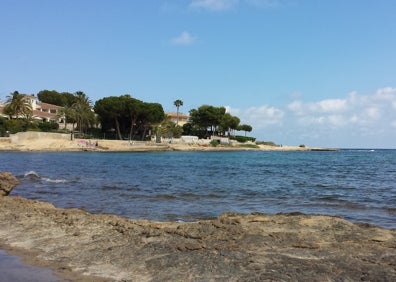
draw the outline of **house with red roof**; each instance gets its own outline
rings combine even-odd
[[[34,120],[38,120],[46,122],[54,121],[55,122],[62,123],[64,122],[64,118],[61,114],[61,110],[63,107],[46,103],[40,102],[36,96],[34,95],[30,95],[24,94],[26,101],[31,105],[32,109],[32,117]],[[5,104],[0,101],[0,116],[5,117],[9,117],[3,113],[3,111]]]

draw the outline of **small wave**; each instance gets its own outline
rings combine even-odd
[[[61,179],[55,179],[45,178],[41,178],[41,180],[52,183],[65,183],[66,181],[67,180]]]
[[[64,183],[67,181],[63,179],[53,179],[42,177],[37,173],[34,171],[29,171],[24,174],[24,178],[26,178],[32,180],[40,180],[45,182],[56,183]]]
[[[40,179],[40,176],[34,171],[28,171],[30,172],[26,172],[24,175],[25,178],[36,179]]]

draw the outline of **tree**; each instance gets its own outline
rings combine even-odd
[[[74,131],[74,126],[77,121],[77,113],[76,109],[71,106],[65,106],[60,109],[58,114],[58,118],[65,118],[64,124],[64,128],[66,129],[67,123],[72,123],[72,131]]]
[[[217,131],[223,117],[226,111],[225,107],[216,107],[208,105],[201,105],[198,109],[194,109],[190,110],[190,122],[202,129],[205,129],[209,134],[208,129],[212,135],[215,135]]]
[[[221,128],[224,132],[227,131],[229,136],[230,135],[233,130],[237,130],[240,122],[240,120],[238,117],[234,116],[233,116],[229,113],[225,113],[222,118],[221,121],[220,126]]]
[[[76,100],[72,106],[72,107],[75,112],[75,116],[79,130],[86,133],[86,129],[94,124],[95,120],[95,116],[91,108],[91,101],[87,95],[83,92],[81,91],[77,91],[74,95]]]
[[[41,90],[41,91],[37,93],[37,95],[38,99],[42,102],[59,106],[64,106],[64,101],[63,103],[61,94],[54,90],[50,91],[51,90]]]
[[[156,124],[158,124],[165,118],[165,114],[162,105],[158,103],[143,103],[142,108],[141,117],[140,115],[141,120],[141,124],[143,128],[142,139],[142,140],[145,138],[147,130],[152,126]]]
[[[177,116],[176,125],[178,125],[179,119],[179,110],[180,106],[183,106],[183,101],[178,99],[179,100],[175,100],[174,103],[175,107],[176,105],[177,112]]]
[[[160,137],[169,138],[179,138],[181,137],[183,132],[183,128],[172,121],[171,120],[170,118],[166,116],[158,128],[159,134],[162,136]]]
[[[17,91],[12,92],[7,98],[6,104],[4,108],[4,113],[8,115],[11,120],[13,117],[17,118],[21,117],[27,120],[31,118],[32,116],[32,107],[28,100],[25,97],[25,95],[21,94]]]
[[[122,135],[120,126],[120,122],[121,118],[125,111],[124,106],[120,97],[110,96],[112,97],[106,97],[99,100],[95,102],[94,109],[95,113],[99,116],[102,126],[102,130],[106,130],[106,129],[110,130],[114,128],[116,131],[119,140],[122,140]]]
[[[134,137],[134,129],[136,128],[139,117],[141,114],[142,109],[143,105],[143,102],[137,99],[132,98],[129,94],[120,97],[123,101],[123,103],[125,107],[125,113],[127,116],[129,120],[130,127],[129,134],[129,140],[133,139]]]
[[[131,97],[128,93],[118,97],[115,96],[102,98],[95,103],[94,109],[100,120],[101,127],[103,131],[115,129],[119,139],[122,140],[124,135],[128,134],[130,140],[135,138],[136,135],[140,135],[142,141],[146,136],[147,131],[162,122],[165,116],[162,105],[157,103],[147,103]]]
[[[252,126],[245,124],[241,124],[243,125],[238,126],[237,130],[245,131],[245,135],[246,137],[246,132],[251,132],[252,130]]]

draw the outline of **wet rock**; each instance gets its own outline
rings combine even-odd
[[[11,173],[7,172],[1,172],[0,170],[0,197],[9,195],[9,194],[15,186],[19,184],[19,182]]]
[[[189,223],[171,222],[155,222],[144,220],[125,219],[114,215],[94,215],[78,209],[59,209],[47,203],[10,196],[0,198],[0,244],[35,251],[37,260],[48,262],[55,270],[69,269],[86,275],[80,281],[97,281],[91,277],[96,276],[107,281],[396,281],[396,230],[389,230],[370,225],[356,224],[337,217],[317,215],[291,214],[224,214],[216,219]]]

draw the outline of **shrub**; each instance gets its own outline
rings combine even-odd
[[[4,122],[5,128],[8,131],[12,134],[14,134],[18,132],[22,132],[26,131],[28,127],[28,123],[26,120],[18,119],[10,119],[12,120],[7,120]]]
[[[210,143],[212,147],[217,147],[218,144],[219,146],[219,140],[214,140],[216,139],[212,140],[211,139]]]
[[[280,146],[275,143],[271,141],[259,141],[257,142],[256,143],[256,144],[260,145],[264,145],[278,147]]]
[[[45,132],[53,131],[54,130],[58,130],[59,128],[59,124],[55,122],[42,122],[38,124],[39,129]]]
[[[244,143],[248,141],[255,142],[256,138],[252,137],[241,136],[237,135],[238,136],[230,136],[230,140],[235,140],[239,142]]]

